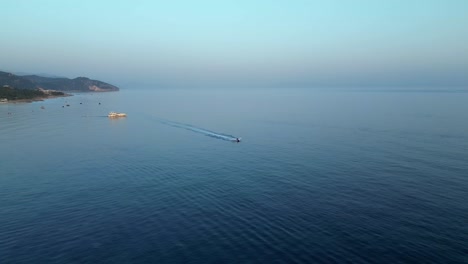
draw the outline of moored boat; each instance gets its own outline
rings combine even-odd
[[[127,115],[126,113],[112,112],[111,111],[108,115],[109,118],[115,118],[122,117],[126,117]]]

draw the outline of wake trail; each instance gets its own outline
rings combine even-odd
[[[210,137],[219,139],[227,141],[236,141],[237,137],[228,134],[220,133],[205,129],[201,128],[188,124],[181,123],[164,119],[158,118],[156,118],[160,123],[174,127],[183,129],[208,136]]]

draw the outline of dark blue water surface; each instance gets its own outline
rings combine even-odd
[[[464,263],[468,263],[468,93],[435,91],[285,90],[251,90],[229,91],[180,89],[176,90],[126,90],[114,93],[81,94],[39,102],[18,104],[0,104],[0,263]],[[114,120],[106,117],[109,111],[127,112],[128,118]],[[242,143],[234,143],[218,135],[242,137]]]

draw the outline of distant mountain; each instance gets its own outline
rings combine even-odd
[[[38,88],[37,85],[30,80],[10,73],[0,71],[0,86],[7,86],[15,88],[24,89],[34,89]]]
[[[120,89],[113,85],[96,80],[92,80],[85,77],[79,77],[74,79],[62,78],[53,78],[34,75],[19,76],[11,73],[0,71],[0,86],[8,86],[19,89],[39,89],[65,91],[71,92],[75,91],[84,92],[94,92],[117,91]]]
[[[35,75],[43,77],[54,78],[65,78],[67,77],[56,75],[54,75],[46,73],[38,73],[22,72],[11,72],[14,74],[20,76]]]

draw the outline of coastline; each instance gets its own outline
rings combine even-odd
[[[39,97],[31,99],[25,99],[9,100],[6,102],[0,102],[0,104],[8,104],[25,103],[29,103],[41,101],[44,101],[48,99],[52,99],[56,98],[74,96],[71,94],[64,93],[64,95],[50,95],[43,97]]]
[[[44,101],[48,99],[51,99],[63,97],[69,97],[74,95],[72,93],[101,93],[113,92],[117,92],[120,90],[101,90],[91,91],[71,90],[73,91],[68,91],[69,93],[65,93],[62,95],[48,95],[35,98],[31,99],[25,99],[9,100],[5,102],[0,102],[0,104],[7,104],[26,103],[30,103],[35,102]]]

